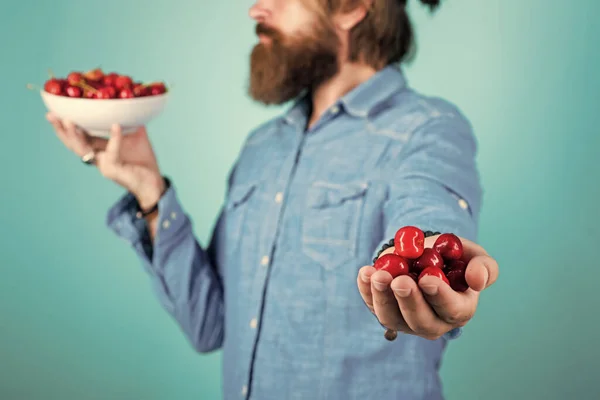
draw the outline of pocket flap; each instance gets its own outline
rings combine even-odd
[[[322,208],[339,205],[340,204],[347,200],[363,196],[368,188],[368,183],[363,181],[341,184],[319,181],[313,184],[309,189],[307,195],[307,203],[310,208]]]
[[[243,203],[252,195],[257,186],[257,182],[251,182],[249,183],[237,184],[231,187],[229,193],[227,204],[228,208],[234,208]]]

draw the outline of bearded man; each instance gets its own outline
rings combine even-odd
[[[145,128],[125,136],[116,125],[108,141],[90,137],[69,122],[47,115],[64,145],[128,191],[108,212],[108,227],[129,241],[153,280],[160,301],[199,353],[223,350],[224,398],[229,399],[348,399],[408,400],[444,398],[438,370],[448,341],[456,339],[475,311],[480,293],[498,278],[498,264],[476,242],[482,193],[476,162],[476,141],[471,126],[456,106],[445,100],[423,95],[408,86],[400,65],[411,53],[413,37],[405,0],[257,0],[250,10],[259,40],[251,55],[249,93],[253,99],[266,105],[291,103],[288,111],[251,131],[230,173],[226,198],[215,224],[211,241],[203,246],[194,236],[191,220],[177,196],[175,186],[159,168]],[[452,232],[463,240],[468,290],[459,293],[436,276],[425,276],[417,282],[407,274],[396,277],[373,268],[373,259],[394,251],[390,241],[399,227],[412,226],[429,233],[424,245],[431,248],[439,233]],[[434,9],[440,0],[419,0]]]

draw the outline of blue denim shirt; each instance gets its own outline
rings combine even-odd
[[[393,343],[383,337],[384,330],[364,304],[356,285],[358,268],[370,264],[378,249],[402,226],[415,225],[425,230],[452,232],[475,241],[482,194],[475,160],[476,142],[470,124],[455,106],[439,98],[426,97],[409,88],[399,67],[388,67],[338,100],[311,129],[306,130],[309,108],[306,100],[297,101],[287,113],[251,131],[229,176],[227,195],[209,244],[199,243],[192,232],[192,223],[172,186],[159,202],[159,229],[152,247],[144,234],[144,221],[135,218],[135,199],[128,193],[109,211],[107,223],[116,233],[129,241],[152,278],[158,297],[198,353],[223,349],[224,398],[229,399],[349,399],[407,400],[443,398],[438,372],[445,345],[455,332],[435,341],[401,333]]]

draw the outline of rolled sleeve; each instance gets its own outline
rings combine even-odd
[[[139,211],[136,199],[129,193],[123,196],[109,211],[107,217],[107,224],[116,234],[130,242],[151,277],[152,284],[160,302],[178,323],[194,347],[201,352],[208,352],[221,347],[224,335],[224,310],[223,287],[219,273],[218,259],[211,256],[198,242],[193,233],[191,220],[185,212],[176,194],[174,187],[170,186],[158,202],[157,230],[153,243],[148,234],[146,219],[136,215]],[[220,248],[220,224],[216,225],[209,248]]]

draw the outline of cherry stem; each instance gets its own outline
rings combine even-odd
[[[32,90],[41,90],[41,88],[33,84],[29,83],[26,85],[27,89]]]
[[[49,68],[48,71],[49,77],[53,79],[55,78],[55,76],[52,70],[52,69]]]
[[[84,81],[80,81],[75,84],[75,86],[78,86],[85,90],[91,91],[92,93],[96,93],[99,91],[91,86],[87,85]]]

